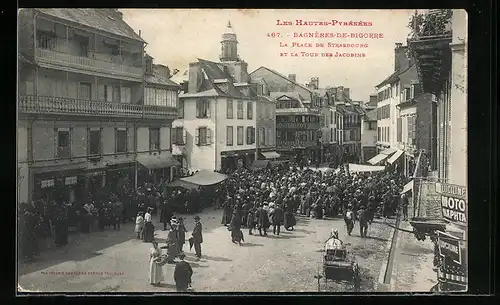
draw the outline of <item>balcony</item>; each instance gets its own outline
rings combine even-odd
[[[62,97],[50,97],[26,95],[19,95],[18,99],[19,103],[19,113],[30,114],[41,114],[64,115],[84,116],[137,118],[174,120],[177,116],[177,109],[169,107],[146,105],[127,104],[123,103],[95,101],[74,99]]]
[[[313,108],[279,108],[281,109],[276,109],[276,115],[315,115],[320,116],[321,114],[321,109]]]
[[[281,149],[286,148],[284,149],[301,148],[305,148],[310,147],[317,146],[317,141],[305,141],[299,140],[291,141],[293,140],[288,141],[284,140],[277,140],[277,145],[276,145],[278,149],[281,148]]]
[[[408,39],[409,53],[415,60],[418,74],[424,92],[438,95],[442,90],[451,68],[451,51],[449,46],[452,41],[451,21],[452,9],[433,10],[426,14],[417,14],[413,16],[408,27],[412,30],[410,39]]]
[[[276,128],[279,129],[292,129],[311,130],[318,130],[320,127],[320,123],[315,123],[297,122],[277,122],[276,124]]]
[[[96,58],[77,56],[48,49],[38,48],[36,50],[36,59],[37,63],[53,66],[62,66],[68,68],[76,69],[80,71],[85,70],[95,73],[100,73],[108,75],[120,76],[133,81],[142,80],[143,76],[143,71],[142,67],[136,67],[122,63],[118,63],[95,59]],[[117,56],[116,61],[120,60]]]

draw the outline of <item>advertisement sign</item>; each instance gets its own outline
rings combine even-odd
[[[442,183],[436,183],[436,188],[437,192],[441,194],[441,209],[443,218],[448,220],[453,223],[463,226],[467,226],[467,188],[462,186],[455,185]]]
[[[65,185],[73,185],[77,184],[77,177],[75,176],[71,177],[66,177],[65,180]]]
[[[41,188],[45,188],[52,187],[55,185],[55,181],[52,179],[50,180],[45,180],[41,181]]]
[[[454,236],[445,233],[437,230],[438,236],[438,246],[440,257],[447,258],[460,265],[462,265],[461,256],[460,239]]]

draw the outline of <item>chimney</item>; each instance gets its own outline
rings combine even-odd
[[[288,79],[294,82],[296,82],[296,74],[289,74],[288,77]]]
[[[312,87],[312,89],[316,89],[315,90],[319,89],[319,78],[317,77],[312,77],[310,81],[310,83]]]
[[[188,76],[189,74],[188,89],[188,93],[196,93],[198,88],[198,82],[202,81],[203,79],[202,71],[201,71],[199,62],[189,63],[189,69]]]
[[[396,43],[395,52],[395,67],[394,71],[400,70],[407,68],[409,65],[409,60],[406,54],[407,50],[407,46],[402,46],[402,43]]]
[[[346,98],[346,99],[350,99],[350,89],[348,88],[344,88],[344,94]]]
[[[115,13],[118,18],[122,20],[123,20],[123,13],[118,10],[120,9],[115,9]]]

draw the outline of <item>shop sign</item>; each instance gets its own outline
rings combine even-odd
[[[51,180],[45,180],[41,181],[41,188],[46,188],[53,187],[55,186],[55,182],[52,178]]]
[[[454,236],[445,233],[437,230],[438,236],[437,244],[438,242],[439,253],[443,258],[447,258],[460,265],[462,264],[461,257],[460,239]]]
[[[71,177],[66,177],[65,180],[65,185],[73,185],[77,184],[77,177],[75,176]]]
[[[436,183],[436,188],[437,192],[441,194],[441,209],[443,218],[444,218],[456,224],[463,226],[467,226],[467,188],[462,186],[455,185],[442,183]]]

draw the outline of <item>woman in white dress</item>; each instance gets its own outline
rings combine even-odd
[[[162,259],[162,254],[161,250],[158,246],[158,242],[154,241],[152,242],[153,246],[150,250],[149,269],[149,282],[151,285],[158,286],[164,279],[162,267],[160,263]]]

